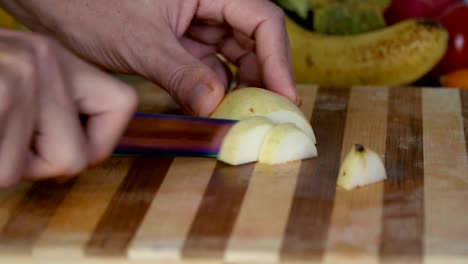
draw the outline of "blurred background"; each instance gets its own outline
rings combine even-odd
[[[273,2],[285,10],[296,81],[303,84],[315,84],[323,86],[377,85],[395,86],[419,86],[468,88],[468,1],[458,0],[274,0]],[[28,30],[6,12],[0,8],[0,27],[23,30]],[[231,70],[235,73],[237,67],[230,65]]]

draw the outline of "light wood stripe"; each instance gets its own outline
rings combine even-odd
[[[13,187],[11,187],[0,189],[0,231],[4,226],[10,217],[12,212],[22,198],[30,188],[32,184],[28,182],[22,182],[17,185]]]
[[[277,262],[279,259],[279,251],[281,247],[282,238],[287,222],[292,199],[294,194],[295,186],[300,167],[300,162],[292,162],[279,167],[257,164],[245,197],[245,201],[239,214],[238,219],[234,228],[226,250],[225,259],[228,263],[260,262],[265,263]]]
[[[245,262],[275,262],[279,260],[279,252],[285,228],[288,218],[290,208],[300,167],[300,162],[293,162],[279,166],[269,166],[257,164],[251,179],[238,217],[228,244],[225,254],[225,258],[226,262],[238,263]],[[315,97],[317,91],[317,87],[304,87],[300,90],[303,103],[302,101],[301,110],[309,120],[311,118]]]
[[[337,187],[327,247],[324,263],[379,263],[379,247],[381,231],[383,188],[383,183],[379,182],[349,191]],[[353,87],[350,96],[341,156],[341,162],[354,145],[359,143],[377,152],[383,159],[385,151],[388,102],[388,88],[382,87]]]
[[[230,235],[237,216],[254,167],[254,163],[246,164],[238,166],[231,166],[218,162],[212,175],[199,209],[191,227],[183,248],[183,257],[186,259],[209,259],[213,260],[222,259],[227,242]]]
[[[31,187],[14,209],[10,216],[0,232],[0,251],[9,253],[13,252],[19,254],[31,254],[34,244],[41,235],[58,207],[73,185],[75,180],[71,180],[62,184],[51,181],[38,182]]]
[[[164,178],[173,158],[165,157],[138,157],[133,163],[126,177],[113,197],[106,210],[96,227],[91,237],[86,246],[86,254],[93,256],[125,256],[127,248],[143,218],[159,187]]]
[[[468,161],[464,141],[462,112],[459,93],[455,90],[427,89],[423,94],[424,162],[425,183],[424,187],[425,199],[425,238],[426,262],[431,263],[435,256],[447,263],[452,263],[452,259],[468,256],[468,204]]]
[[[462,107],[462,112],[464,128],[465,142],[465,148],[468,154],[468,89],[463,89],[465,90],[460,90],[460,94]]]
[[[84,248],[98,222],[115,192],[124,178],[130,166],[132,158],[114,158],[97,167],[85,172],[77,178],[77,181],[52,218],[47,228],[34,247],[33,255],[40,257],[52,256],[56,257],[61,256],[75,257],[84,256]]]
[[[345,124],[349,93],[349,89],[330,89],[320,88],[316,96],[311,124],[315,129],[317,140],[317,145],[319,157],[302,162],[299,174],[294,197],[281,250],[281,260],[321,260],[324,252],[326,243],[333,205],[336,186],[336,181],[339,168],[339,159],[341,152],[342,138]]]
[[[384,184],[384,205],[382,223],[382,232],[381,257],[383,262],[390,262],[394,260],[398,263],[421,263],[423,253],[424,223],[423,159],[421,88],[391,88],[390,94],[387,129],[386,155],[385,162],[388,178]]]
[[[168,172],[139,229],[129,249],[129,257],[133,259],[149,259],[167,261],[179,261],[181,258],[181,252],[185,239],[187,236],[192,222],[196,214],[205,191],[216,164],[216,159],[206,158],[176,158]]]

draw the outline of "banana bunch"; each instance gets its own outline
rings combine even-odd
[[[323,86],[346,87],[353,85],[380,85],[395,86],[409,84],[419,79],[431,70],[443,56],[447,49],[449,36],[448,31],[435,21],[419,19],[408,20],[369,32],[351,35],[328,35],[316,33],[303,28],[287,17],[287,25],[296,80],[297,83],[317,84]]]

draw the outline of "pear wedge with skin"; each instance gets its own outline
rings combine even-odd
[[[337,185],[347,190],[351,190],[357,187],[375,183],[386,179],[386,171],[381,157],[375,152],[368,148],[367,148],[360,144],[356,144],[348,153],[341,165],[337,181]]]
[[[241,120],[253,116],[265,116],[276,124],[289,122],[293,123],[303,130],[306,135],[310,137],[314,144],[316,141],[315,134],[309,121],[299,107],[290,101],[285,97],[266,89],[254,87],[248,87],[244,88],[238,88],[226,94],[226,95],[215,110],[210,116],[213,118],[223,118]]]
[[[239,121],[230,128],[224,139],[218,156],[218,160],[231,165],[239,165],[258,161],[259,154],[262,144],[267,133],[274,125],[272,121],[265,117],[255,116]]]
[[[270,129],[266,135],[261,148],[259,158],[259,163],[269,164],[271,165],[276,164],[280,164],[292,161],[311,158],[317,156],[317,150],[315,145],[311,138],[306,133],[293,123],[282,123],[276,125],[271,129]]]

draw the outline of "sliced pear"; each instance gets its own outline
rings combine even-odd
[[[220,152],[217,159],[231,165],[238,165],[257,161],[258,159],[261,147],[266,134],[274,125],[272,121],[265,117],[256,116],[245,119],[238,122],[232,127],[226,135],[221,147]]]
[[[358,186],[362,186],[378,182],[386,179],[386,172],[383,161],[377,153],[357,143],[350,151],[345,158],[340,168],[337,183],[338,185],[347,190],[351,190]]]
[[[272,164],[279,164],[291,161],[305,159],[317,156],[317,150],[315,145],[311,138],[302,130],[296,125],[292,123],[281,123],[270,129],[266,135],[261,148],[259,158],[259,163]]]
[[[299,108],[289,100],[283,96],[265,89],[253,87],[249,87],[247,88],[240,88],[229,92],[211,115],[214,118],[223,118],[241,120],[253,116],[263,116],[268,118],[276,124],[288,122],[294,123],[296,125],[306,133],[312,140],[315,145],[316,142],[315,135],[310,123]]]

